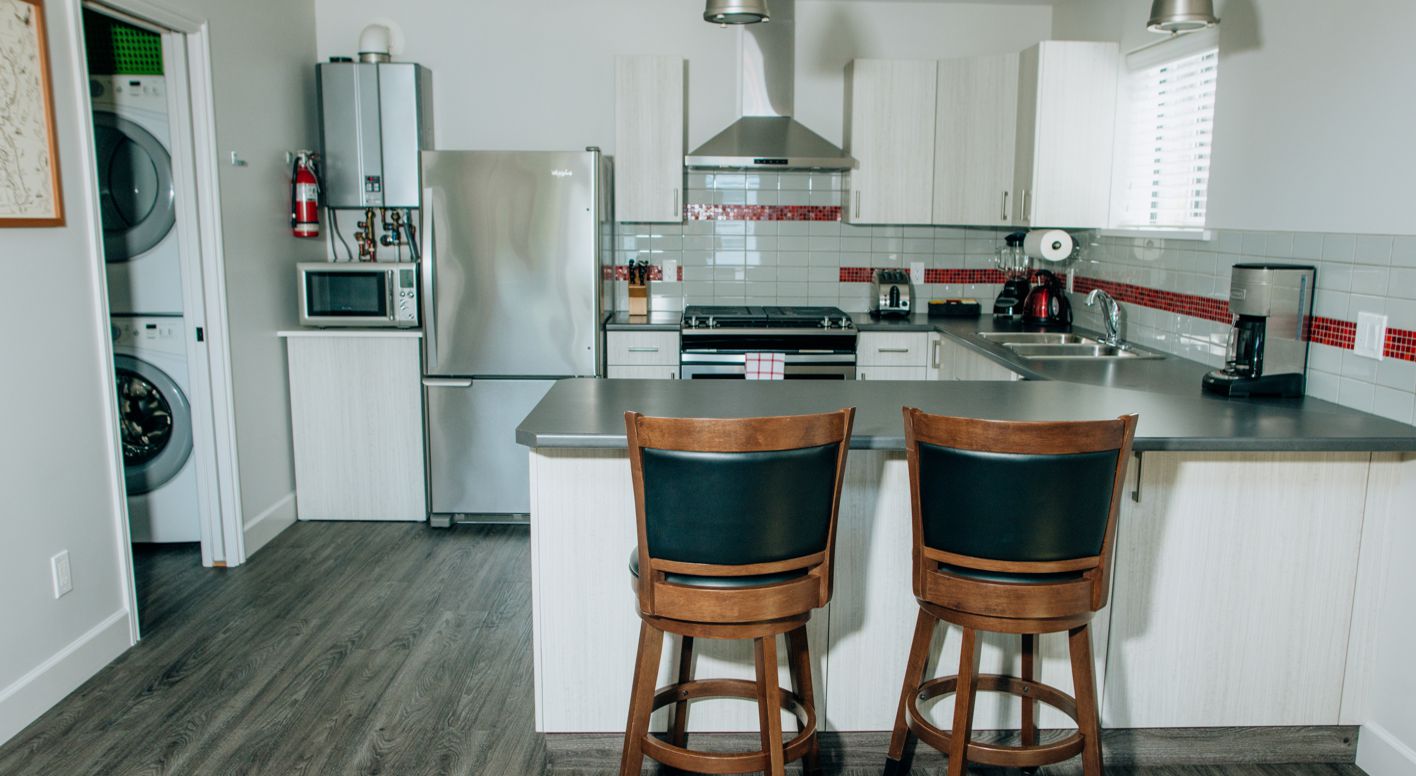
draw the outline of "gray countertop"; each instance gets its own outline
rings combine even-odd
[[[609,314],[604,323],[604,330],[609,331],[678,331],[680,327],[681,312],[651,312],[646,316],[631,316],[625,312],[617,312]]]
[[[623,412],[633,409],[651,415],[690,417],[732,417],[801,414],[853,406],[858,408],[851,447],[866,449],[904,449],[900,408],[907,405],[938,413],[1011,420],[1100,419],[1131,412],[1140,413],[1136,450],[1205,451],[1416,451],[1416,428],[1315,399],[1229,399],[1202,394],[1199,379],[1211,367],[1179,357],[1117,361],[1028,361],[981,337],[979,331],[1020,331],[1019,324],[990,317],[929,319],[924,316],[875,320],[866,315],[855,315],[859,331],[937,331],[1025,376],[1021,382],[890,381],[800,382],[629,380],[561,380],[516,430],[518,443],[533,447],[624,448]],[[676,330],[677,314],[665,313],[634,321],[622,313],[608,319],[606,329]]]
[[[582,379],[560,380],[517,429],[517,442],[530,447],[618,448],[626,445],[623,413],[633,409],[649,415],[687,417],[734,417],[803,414],[856,406],[852,448],[903,450],[901,406],[915,406],[930,412],[994,419],[1023,420],[1102,419],[1133,412],[1141,415],[1134,447],[1138,450],[1203,451],[1416,451],[1416,428],[1315,400],[1281,402],[1221,399],[1194,394],[1190,396],[1054,381],[991,382],[887,381],[800,382],[633,380]]]

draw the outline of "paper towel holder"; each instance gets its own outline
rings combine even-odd
[[[1028,231],[1023,240],[1024,251],[1029,258],[1054,263],[1059,263],[1078,256],[1079,242],[1066,231],[1058,229],[1041,229]]]

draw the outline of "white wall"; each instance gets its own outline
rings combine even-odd
[[[286,362],[283,345],[274,332],[298,325],[294,263],[324,259],[323,241],[294,239],[289,231],[288,172],[284,151],[317,147],[318,134],[313,75],[315,28],[312,0],[246,0],[237,4],[220,0],[167,0],[170,7],[209,22],[217,140],[222,161],[219,176],[241,502],[248,554],[295,520],[293,459]],[[234,150],[249,166],[236,167],[225,162]]]
[[[1416,177],[1416,154],[1410,151],[1411,138],[1416,136],[1416,102],[1402,98],[1416,81],[1416,56],[1412,56],[1408,32],[1416,25],[1416,5],[1406,0],[1367,0],[1338,4],[1301,0],[1218,0],[1221,57],[1207,225],[1227,229],[1416,235],[1409,181]],[[1150,4],[1115,0],[1073,0],[1056,6],[1053,33],[1058,38],[1090,36],[1120,41],[1123,52],[1158,38],[1144,29]]]
[[[0,405],[6,408],[0,459],[0,646],[0,743],[130,645],[130,620],[122,558],[125,540],[119,531],[122,499],[109,342],[96,237],[91,129],[86,111],[87,81],[79,54],[79,2],[48,0],[45,5],[67,226],[57,229],[0,229],[0,274],[27,279],[23,294],[13,285],[0,309],[0,324],[7,333],[0,348],[4,379],[0,379]],[[51,592],[49,557],[66,548],[70,554],[74,591],[56,601]]]
[[[373,18],[389,17],[403,28],[407,42],[401,60],[420,62],[433,70],[436,144],[441,148],[518,149],[572,149],[594,144],[614,153],[613,60],[617,54],[673,54],[689,59],[689,149],[708,139],[737,117],[736,30],[704,23],[700,0],[525,0],[513,3],[409,0],[393,7],[377,0],[315,0],[319,58],[354,54],[360,30]],[[845,63],[854,57],[930,58],[1020,49],[1047,37],[1051,28],[1051,6],[819,0],[797,3],[797,65],[796,116],[805,124],[838,144],[842,136]]]
[[[0,454],[0,623],[0,742],[6,740],[132,644],[123,558],[127,551],[108,328],[96,231],[95,181],[78,0],[46,0],[67,226],[59,229],[0,229],[0,272],[25,277],[33,287],[0,305],[0,323],[9,333],[0,349],[6,379],[0,380],[0,405],[8,408]],[[251,162],[247,168],[222,167],[221,193],[243,511],[248,524],[265,513],[274,521],[293,520],[293,471],[283,348],[273,333],[296,322],[292,263],[323,253],[317,242],[300,243],[289,236],[284,150],[315,145],[313,101],[314,17],[312,3],[265,0],[235,4],[211,0],[171,0],[163,5],[210,22],[218,134],[223,156],[234,149]],[[65,548],[70,552],[75,590],[61,599],[52,598],[48,558]]]

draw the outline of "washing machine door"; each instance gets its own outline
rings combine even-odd
[[[179,473],[192,451],[192,421],[188,399],[168,374],[149,362],[126,354],[115,357],[120,430],[127,493],[131,496],[147,493],[160,487]]]
[[[170,154],[157,138],[138,124],[109,111],[94,111],[95,139],[100,196],[101,216],[104,233],[105,260],[110,263],[123,262],[139,257],[160,243],[175,226],[175,199]]]

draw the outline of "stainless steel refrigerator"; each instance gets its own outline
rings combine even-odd
[[[557,379],[598,374],[601,317],[601,227],[608,223],[608,163],[597,150],[578,152],[425,151],[422,155],[421,262],[423,309],[423,383],[429,520],[434,526],[446,526],[459,519],[519,519],[529,513],[529,452],[515,442],[514,430]]]

